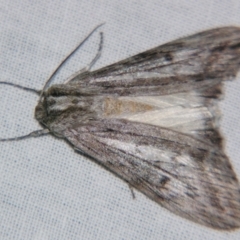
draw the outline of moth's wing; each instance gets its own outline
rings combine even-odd
[[[150,50],[104,68],[88,73],[74,77],[68,84],[59,87],[55,85],[54,90],[54,94],[60,96],[67,93],[74,96],[99,96],[96,102],[101,104],[100,110],[98,110],[98,118],[120,118],[160,126],[191,135],[201,140],[218,145],[221,150],[222,146],[222,139],[218,129],[218,120],[220,116],[217,106],[218,99],[221,95],[221,86],[223,80],[228,80],[235,76],[240,66],[240,28],[234,27],[225,27],[207,31],[174,41]]]
[[[114,119],[107,119],[109,120],[94,121],[90,124],[83,126],[76,124],[70,128],[65,130],[64,137],[74,145],[78,149],[92,157],[126,181],[131,185],[158,203],[174,213],[191,220],[209,227],[221,229],[230,229],[240,227],[240,195],[238,182],[234,172],[228,159],[221,150],[187,135],[164,128],[159,127],[146,124]]]
[[[224,27],[203,32],[165,44],[103,68],[92,72],[75,76],[70,81],[74,86],[84,90],[84,88],[91,89],[99,94],[116,94],[120,96],[166,95],[174,93],[190,91],[196,89],[208,88],[219,83],[224,80],[228,80],[235,77],[240,66],[240,28],[236,27]]]

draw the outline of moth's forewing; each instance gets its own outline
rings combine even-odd
[[[150,95],[157,93],[162,95],[166,94],[195,89],[204,86],[209,86],[209,80],[228,80],[236,75],[239,69],[240,59],[240,28],[236,27],[222,27],[224,28],[213,29],[184,38],[179,39],[152,49],[111,65],[105,67],[90,73],[79,75],[70,80],[70,82],[77,82],[83,86],[92,87],[99,87],[100,94],[108,93],[112,94],[115,92],[121,95],[137,94],[146,95]],[[144,86],[152,87],[151,91],[144,91]]]
[[[174,213],[193,221],[209,227],[220,229],[231,229],[240,227],[240,204],[239,183],[231,166],[227,157],[221,151],[218,147],[200,141],[190,136],[167,129],[147,124],[115,119],[94,121],[84,126],[76,126],[65,131],[65,136],[74,146],[92,157],[147,196]]]

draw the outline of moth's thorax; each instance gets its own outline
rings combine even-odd
[[[43,125],[48,128],[57,135],[61,135],[64,130],[69,127],[75,124],[83,125],[87,123],[91,120],[97,119],[101,114],[102,110],[102,101],[101,97],[95,96],[83,96],[80,94],[70,94],[68,93],[64,94],[64,90],[63,88],[61,94],[57,94],[54,90],[55,84],[50,89],[45,92],[44,93],[42,98],[39,102],[35,109],[35,118]],[[60,85],[56,85],[58,89]]]

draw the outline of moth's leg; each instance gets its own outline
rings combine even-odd
[[[3,84],[12,86],[18,88],[22,90],[33,92],[39,95],[40,95],[40,93],[41,91],[34,89],[26,87],[16,84],[9,82],[2,81],[1,83],[0,81],[0,84]]]
[[[50,133],[48,129],[40,129],[42,130],[37,130],[30,133],[26,135],[21,136],[12,138],[7,138],[1,139],[0,137],[0,142],[9,141],[17,141],[33,137],[39,137]]]
[[[133,187],[129,184],[128,185],[131,192],[132,198],[135,199],[136,198]]]
[[[104,33],[100,32],[100,41],[98,50],[94,58],[93,59],[88,65],[77,72],[71,75],[64,83],[68,83],[69,82],[77,76],[83,74],[84,74],[90,70],[100,57],[102,52],[103,42],[103,34]]]

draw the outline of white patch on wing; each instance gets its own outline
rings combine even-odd
[[[205,107],[199,108],[188,108],[176,107],[167,108],[167,109],[151,111],[124,117],[122,118],[132,121],[140,122],[159,126],[179,131],[185,133],[191,133],[191,131],[205,129],[205,124],[207,120],[211,119],[211,114]]]
[[[142,159],[144,159],[147,161],[151,160],[152,161],[156,161],[160,160],[166,162],[171,162],[171,158],[172,158],[177,154],[173,153],[175,152],[158,149],[154,147],[145,145],[137,145],[133,143],[129,142],[126,142],[114,139],[106,138],[101,138],[101,142],[103,142],[108,145],[116,148],[122,150],[130,155],[133,155]]]
[[[123,75],[117,76],[106,76],[98,78],[95,79],[95,78],[89,81],[91,83],[101,82],[105,82],[112,81],[110,82],[119,81],[125,81],[123,80],[132,81],[138,79],[143,79],[156,78],[161,79],[159,78],[164,78],[173,76],[175,75],[171,72],[170,71],[165,73],[152,72],[148,72],[144,71],[143,72],[129,73],[124,73]]]
[[[159,96],[151,96],[131,97],[123,97],[117,98],[123,100],[128,100],[145,103],[146,104],[150,104],[159,108],[164,108],[176,106],[189,107],[193,107],[202,106],[203,104],[203,98],[199,96],[198,92],[193,91],[191,92],[177,93],[175,94]]]
[[[205,98],[200,96],[197,92],[193,91],[192,92],[172,94],[173,95],[158,96],[126,97],[121,97],[114,99],[108,99],[108,106],[105,110],[108,118],[120,118],[138,122],[145,123],[167,128],[184,133],[191,134],[196,134],[197,131],[218,126],[218,118],[219,114],[212,104],[206,106]],[[125,106],[132,106],[128,107]]]

